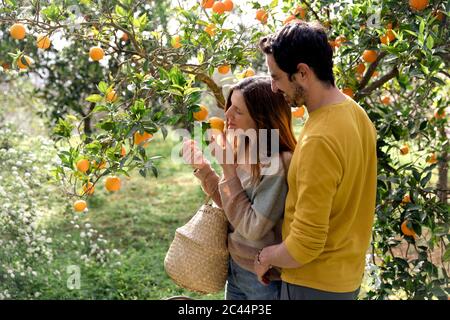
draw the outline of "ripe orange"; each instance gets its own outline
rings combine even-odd
[[[93,160],[92,163],[93,168],[97,169],[101,169],[99,170],[106,168],[106,163],[103,159],[100,163],[97,163],[97,161]]]
[[[429,0],[409,0],[409,4],[410,8],[414,10],[421,11],[425,9],[429,4]]]
[[[21,69],[26,69],[34,63],[32,62],[34,62],[32,58],[26,55],[21,55],[17,60],[17,66]]]
[[[347,41],[346,37],[342,35],[338,36],[335,40],[335,43],[337,47],[341,46],[343,43]]]
[[[213,12],[221,15],[222,14],[226,11],[226,7],[224,3],[220,1],[216,1],[213,6],[212,9]]]
[[[77,170],[81,172],[85,173],[89,170],[90,164],[88,160],[86,159],[80,159],[76,164]]]
[[[378,71],[374,71],[371,77],[376,77],[380,74],[379,73]]]
[[[115,176],[110,176],[106,178],[105,183],[105,187],[108,191],[113,192],[120,190],[121,186],[121,181],[119,177]]]
[[[96,46],[98,47],[94,47],[90,48],[89,55],[92,60],[96,61],[100,61],[104,56],[104,50],[100,47]]]
[[[328,41],[330,45],[333,50],[337,47],[336,42],[335,40],[330,40]]]
[[[87,207],[87,205],[86,201],[82,200],[79,200],[75,201],[75,202],[73,206],[75,211],[80,212],[84,211]]]
[[[359,63],[356,68],[356,72],[361,75],[363,74],[366,68],[364,63]]]
[[[268,15],[267,13],[264,9],[260,9],[256,11],[256,19],[260,21],[262,24],[266,24],[268,19]]]
[[[374,50],[365,50],[362,57],[365,62],[372,63],[377,60],[377,52]]]
[[[216,31],[216,26],[212,23],[208,25],[205,28],[205,32],[209,34],[212,38],[215,35]]]
[[[214,4],[214,0],[202,0],[201,6],[206,9],[212,8]]]
[[[153,135],[147,132],[145,132],[142,134],[140,134],[137,130],[134,134],[134,144],[137,145],[141,144],[142,143],[147,141],[153,137]],[[146,143],[145,142],[144,147],[148,145],[148,143]]]
[[[409,153],[409,146],[407,145],[403,145],[400,149],[400,153],[403,155],[405,155]]]
[[[242,74],[243,78],[251,77],[255,75],[255,71],[251,68],[247,68]]]
[[[390,97],[388,96],[384,96],[381,98],[381,102],[385,105],[389,105],[390,103]]]
[[[410,222],[408,220],[404,220],[401,226],[401,230],[404,235],[408,236],[415,237],[416,235],[415,231],[411,228],[408,226],[411,226]]]
[[[39,35],[37,38],[36,44],[38,48],[45,50],[49,48],[51,44],[51,41],[48,36],[43,35]]]
[[[88,195],[90,195],[94,194],[95,187],[92,182],[88,182],[88,183],[83,185],[83,192]]]
[[[26,34],[26,30],[24,25],[20,23],[14,23],[10,28],[10,33],[11,37],[17,40],[21,40],[25,38]]]
[[[354,97],[354,91],[350,88],[346,87],[348,88],[344,88],[342,91],[343,93],[352,98]]]
[[[113,90],[109,91],[106,95],[106,99],[108,102],[112,102],[116,101],[118,97],[115,91],[116,90]]]
[[[383,44],[388,45],[389,43],[394,41],[396,37],[395,36],[394,32],[390,29],[388,29],[385,35],[381,36],[380,38],[380,42]]]
[[[232,0],[224,0],[223,3],[225,7],[225,11],[231,12],[233,10],[234,6],[234,4]]]
[[[121,151],[121,157],[122,157],[126,156],[126,149],[122,144]]]
[[[207,118],[208,114],[208,110],[205,105],[200,105],[200,110],[198,111],[193,113],[193,116],[195,120],[199,121],[203,121]]]
[[[176,49],[180,48],[182,45],[180,41],[181,41],[181,37],[178,35],[177,35],[173,37],[171,43],[172,47]]]
[[[298,107],[294,109],[292,109],[292,116],[294,116],[296,118],[302,118],[304,116],[305,112],[305,107],[303,106],[299,107]]]
[[[438,162],[437,158],[436,153],[432,153],[427,159],[427,163],[432,164],[434,164]]]
[[[224,120],[220,119],[222,118],[215,117],[211,117],[210,119],[209,117],[208,123],[210,124],[210,128],[218,130],[222,132],[224,129],[225,125]]]
[[[285,25],[289,23],[294,21],[295,23],[295,20],[299,20],[295,15],[291,15],[289,16],[283,21],[283,25]]]
[[[230,66],[228,65],[222,65],[218,67],[218,72],[221,74],[227,74],[230,70]]]
[[[299,6],[294,10],[293,15],[296,16],[300,15],[301,19],[305,19],[306,13],[307,12],[306,9],[301,6]]]
[[[403,197],[402,202],[402,204],[410,203],[411,201],[410,196],[411,195],[407,194]]]
[[[121,40],[125,42],[128,41],[129,37],[127,33],[123,32],[121,38]]]
[[[439,109],[441,110],[436,110],[434,113],[434,118],[437,119],[444,119],[446,117],[446,113],[444,109]]]

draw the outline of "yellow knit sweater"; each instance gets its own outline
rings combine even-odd
[[[283,239],[291,256],[302,265],[299,269],[283,269],[282,278],[285,282],[331,292],[352,292],[360,286],[364,271],[365,257],[370,241],[375,209],[377,173],[376,142],[376,130],[364,110],[355,102],[349,98],[345,102],[321,107],[311,113],[300,136],[299,141],[292,158],[288,174],[289,191],[286,199],[285,216],[283,227]]]

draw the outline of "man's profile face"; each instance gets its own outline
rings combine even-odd
[[[271,77],[271,84],[273,92],[279,92],[283,94],[287,102],[293,107],[297,107],[305,104],[305,92],[304,87],[295,81],[295,74],[292,81],[289,80],[288,74],[279,68],[272,54],[266,54],[266,61]]]

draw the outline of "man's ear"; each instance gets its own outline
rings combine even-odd
[[[297,73],[301,80],[305,80],[308,76],[310,71],[311,71],[308,65],[304,63],[299,63],[297,66]]]

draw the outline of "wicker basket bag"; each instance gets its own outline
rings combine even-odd
[[[207,200],[188,223],[176,230],[174,239],[170,246],[165,258],[164,265],[166,272],[172,279],[176,283],[180,286],[192,291],[205,294],[218,292],[224,288],[228,272],[228,262],[229,256],[227,245],[228,222],[223,210],[217,207],[210,205]]]

